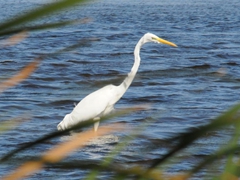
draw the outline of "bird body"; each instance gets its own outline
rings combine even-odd
[[[149,42],[153,42],[166,44],[171,46],[178,47],[174,43],[164,40],[151,33],[146,33],[139,41],[136,46],[134,52],[135,61],[131,70],[128,75],[124,80],[119,86],[112,85],[112,84],[105,86],[99,90],[95,91],[84,98],[80,101],[70,114],[67,114],[62,121],[58,124],[57,129],[59,130],[63,130],[71,128],[81,122],[93,119],[95,122],[94,126],[94,130],[97,131],[100,119],[108,114],[113,111],[115,103],[121,98],[131,84],[136,74],[140,64],[140,50],[143,44]]]
[[[67,114],[64,119],[58,126],[58,130],[62,130],[73,127],[75,125],[83,121],[86,121],[90,119],[96,119],[106,115],[110,113],[114,108],[114,104],[121,98],[120,94],[121,94],[118,90],[117,86],[112,85],[108,85],[90,94],[80,101],[70,114]],[[120,98],[115,98],[118,97]]]

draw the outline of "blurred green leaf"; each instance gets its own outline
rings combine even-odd
[[[116,156],[123,151],[124,148],[133,140],[138,136],[142,134],[141,133],[143,130],[147,125],[148,124],[144,123],[142,124],[136,128],[132,130],[131,131],[126,138],[122,139],[120,143],[106,156],[107,157],[103,159],[100,165],[102,168],[110,166]],[[96,179],[97,179],[97,175],[100,173],[99,169],[96,169],[92,168],[92,170],[86,178],[87,180]]]
[[[2,163],[5,161],[6,161],[17,153],[18,153],[29,148],[42,143],[50,139],[52,139],[58,137],[67,133],[70,131],[77,130],[79,130],[83,128],[88,127],[94,123],[94,121],[93,120],[89,120],[80,123],[76,126],[69,129],[67,129],[63,131],[56,131],[48,134],[32,142],[27,143],[24,145],[8,153],[4,156],[0,158],[0,163]],[[101,122],[109,120],[115,117],[126,115],[135,111],[144,110],[147,108],[150,108],[147,106],[137,106],[133,107],[125,108],[118,110],[114,111],[114,112],[107,116],[101,119]]]
[[[49,15],[67,8],[69,8],[80,3],[88,2],[85,0],[61,0],[63,1],[58,1],[54,3],[47,5],[44,6],[33,10],[20,16],[17,16],[16,18],[8,20],[7,21],[0,24],[0,35],[4,35],[9,33],[9,31],[14,31],[14,28],[19,28],[19,25],[22,25],[33,21],[43,17]]]
[[[129,179],[127,178],[131,177],[131,179],[142,179],[147,180],[145,179],[158,180],[168,179],[160,172],[162,171],[154,170],[151,172],[145,173],[145,167],[137,166],[139,165],[129,166],[128,164],[122,163],[112,163],[107,166],[104,166],[100,163],[95,161],[91,162],[82,162],[81,160],[77,160],[73,162],[62,162],[55,164],[47,164],[48,166],[52,168],[63,169],[75,169],[90,170],[95,169],[99,171],[100,172],[115,173],[113,174],[112,175],[113,179],[115,179],[121,177],[124,179]],[[92,179],[97,179],[94,175],[93,177],[89,177],[89,180]]]
[[[18,33],[24,31],[28,31],[26,32],[32,31],[36,31],[49,29],[56,28],[63,26],[79,24],[81,24],[89,22],[90,20],[89,18],[85,18],[83,19],[77,20],[73,20],[58,22],[54,23],[42,24],[31,26],[26,26],[18,28],[17,28],[6,30],[3,32],[1,33],[0,31],[0,35],[2,34],[6,35]]]
[[[12,172],[2,178],[5,180],[16,179],[20,179],[25,178],[42,169],[46,163],[56,163],[60,161],[70,154],[72,152],[79,148],[83,148],[90,139],[96,138],[96,133],[93,131],[89,130],[84,132],[78,133],[74,135],[68,140],[59,144],[48,150],[43,153],[39,160],[32,161],[28,161],[22,164]],[[106,125],[99,129],[98,134],[97,136],[101,136],[118,131],[124,130],[123,129],[123,125],[122,125],[118,123],[114,123],[114,125],[110,127],[109,125]]]
[[[31,118],[27,118],[27,116],[25,117],[24,115],[23,117],[19,117],[15,118],[0,122],[0,133],[2,133],[10,130],[15,128],[16,127],[20,124],[30,119]]]
[[[220,129],[226,127],[230,125],[239,123],[240,119],[240,114],[239,112],[240,108],[240,104],[237,104],[229,110],[220,116],[218,117],[210,123],[206,125],[200,127],[196,129],[193,129],[185,133],[183,133],[167,140],[168,142],[173,143],[177,141],[177,142],[173,149],[171,150],[166,154],[158,159],[156,159],[154,163],[153,162],[149,169],[150,170],[155,167],[162,163],[169,158],[173,157],[174,154],[190,145],[196,140],[200,138],[208,132],[211,131]]]
[[[233,153],[238,152],[240,151],[240,146],[233,146],[231,147],[227,147],[214,153],[214,154],[207,157],[200,163],[193,168],[190,172],[190,174],[192,174],[196,173],[202,169],[203,168],[209,165],[220,158],[224,158],[223,157]]]
[[[226,161],[225,172],[223,173],[227,173],[231,172],[233,173],[237,173],[239,169],[238,168],[234,162],[235,160],[236,162],[236,157],[234,153],[236,152],[236,151],[231,154],[228,154],[227,163]],[[240,123],[239,123],[234,126],[235,127],[235,131],[233,132],[235,132],[232,137],[231,139],[226,146],[229,147],[231,147],[238,146],[238,142],[240,138],[239,139],[240,135]]]
[[[190,172],[190,174],[193,174],[199,172],[199,171],[207,166],[211,165],[214,162],[224,157],[228,157],[227,160],[225,170],[223,174],[237,174],[239,177],[239,165],[236,164],[236,157],[237,155],[240,151],[240,147],[238,144],[240,133],[240,125],[238,122],[235,126],[235,132],[233,135],[231,140],[222,148],[215,152],[211,155],[207,157],[201,162],[194,167]]]

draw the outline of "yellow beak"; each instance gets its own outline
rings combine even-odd
[[[177,45],[171,42],[160,38],[156,38],[157,41],[163,44],[169,45],[175,47],[177,47]]]

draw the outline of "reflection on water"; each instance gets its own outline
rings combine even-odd
[[[118,143],[119,139],[118,136],[111,134],[107,135],[105,135],[103,136],[97,137],[89,141],[86,145],[104,145],[109,144]],[[63,136],[60,138],[61,142],[67,141],[71,140],[72,136],[73,136],[77,133],[75,132],[70,132],[72,133],[67,136]]]

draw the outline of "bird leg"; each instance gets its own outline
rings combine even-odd
[[[93,121],[95,121],[94,126],[94,132],[97,132],[99,126],[100,120],[100,118],[98,117],[94,118]]]

